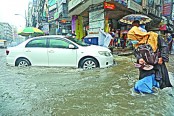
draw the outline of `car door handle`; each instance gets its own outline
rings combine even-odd
[[[51,53],[55,53],[54,52],[53,50],[51,50],[47,52]]]
[[[26,52],[32,52],[30,50],[26,50]]]

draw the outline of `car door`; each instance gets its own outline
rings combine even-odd
[[[30,41],[26,44],[25,49],[24,48],[25,55],[30,61],[33,66],[48,66],[48,56],[47,52],[48,54],[47,49],[47,39],[45,38],[36,38],[38,39],[34,39]]]
[[[63,38],[53,37],[55,38],[49,38],[49,45],[48,52],[49,66],[69,66],[73,67],[77,65],[77,49],[73,49],[69,48],[69,46],[71,43],[65,39]]]

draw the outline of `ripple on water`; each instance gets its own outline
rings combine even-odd
[[[173,111],[174,107],[174,102],[173,98],[174,90],[170,88],[166,88],[160,91],[156,94],[139,94],[134,92],[132,88],[133,88],[134,84],[138,79],[138,73],[137,69],[133,68],[133,60],[129,57],[116,57],[117,65],[110,68],[102,69],[98,69],[87,71],[81,69],[69,68],[45,67],[26,67],[28,68],[10,67],[5,65],[5,58],[4,51],[0,50],[0,55],[2,55],[0,59],[1,63],[0,68],[1,68],[0,79],[0,90],[2,91],[0,94],[0,103],[2,107],[0,107],[0,112],[5,115],[9,114],[15,115],[15,113],[21,115],[54,115],[52,114],[59,115],[78,115],[82,114],[87,115],[94,114],[95,116],[106,115],[111,115],[115,116],[115,114],[126,116],[134,115],[137,116],[141,115],[148,116],[146,115],[156,116],[160,115],[172,116]],[[171,80],[171,82],[174,86],[174,77],[172,73],[169,73]],[[121,64],[127,64],[126,67]]]

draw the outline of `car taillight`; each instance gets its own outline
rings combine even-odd
[[[10,54],[9,53],[9,50],[6,50],[6,55]]]

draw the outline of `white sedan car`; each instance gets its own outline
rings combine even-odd
[[[49,66],[70,67],[74,67],[86,69],[90,69],[98,67],[101,68],[109,67],[109,66],[113,65],[113,56],[108,48],[94,45],[89,45],[78,40],[74,38],[68,38],[64,36],[56,35],[52,35],[54,36],[48,35],[50,36],[41,36],[28,39],[22,43],[14,47],[8,47],[6,51],[6,55],[7,65],[24,67],[29,66]]]

